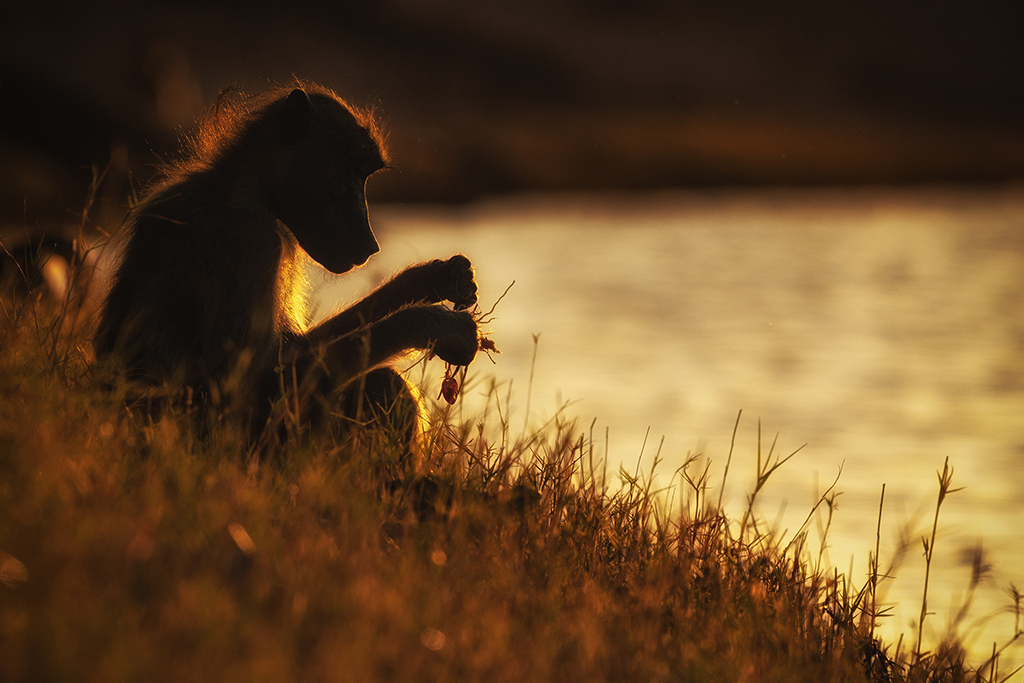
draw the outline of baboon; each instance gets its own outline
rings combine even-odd
[[[470,260],[461,255],[411,266],[356,304],[313,327],[306,325],[304,304],[307,287],[298,248],[336,275],[363,264],[380,249],[370,226],[364,190],[368,176],[388,166],[385,146],[371,115],[348,105],[329,89],[299,82],[298,87],[278,89],[255,97],[223,92],[201,121],[184,159],[165,168],[165,178],[139,203],[127,220],[124,247],[103,306],[94,340],[95,354],[130,379],[184,391],[221,405],[240,406],[257,431],[265,426],[272,404],[285,393],[307,421],[382,420],[412,434],[415,399],[406,382],[386,363],[408,350],[427,349],[453,365],[469,365],[478,350],[477,322],[467,309],[476,303],[477,289]],[[404,417],[393,417],[391,409],[405,406]]]

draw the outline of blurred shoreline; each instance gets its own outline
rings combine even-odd
[[[649,2],[641,13],[603,4],[520,2],[514,10],[495,0],[428,7],[404,1],[337,6],[302,0],[289,8],[160,2],[143,6],[118,1],[73,8],[38,3],[13,8],[0,30],[0,220],[34,223],[80,210],[92,167],[107,168],[109,195],[125,197],[146,184],[159,160],[172,157],[204,106],[225,86],[257,90],[298,77],[326,84],[356,106],[373,108],[388,132],[396,170],[372,180],[370,202],[467,202],[490,196],[525,192],[636,191],[682,188],[1013,182],[1024,177],[1024,87],[1013,59],[1017,10],[993,7],[964,17],[934,9],[927,14],[880,4],[825,11],[809,2],[770,12],[752,2],[731,13],[708,3],[682,9],[669,2]]]

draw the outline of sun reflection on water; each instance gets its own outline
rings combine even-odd
[[[1012,190],[973,191],[937,188],[912,191],[871,190],[672,194],[619,198],[583,196],[496,201],[461,209],[382,207],[373,213],[383,252],[346,284],[330,282],[319,291],[323,311],[413,262],[464,252],[474,261],[485,309],[515,280],[516,284],[495,311],[492,336],[502,352],[495,366],[479,361],[470,370],[514,383],[513,422],[539,424],[568,400],[570,414],[608,429],[611,463],[636,464],[648,427],[653,435],[641,460],[648,467],[661,434],[665,476],[698,447],[721,463],[738,409],[750,418],[742,425],[725,501],[741,507],[752,484],[757,419],[789,449],[809,445],[777,473],[761,497],[761,514],[794,530],[820,493],[814,482],[831,481],[842,463],[839,505],[826,552],[829,559],[860,582],[866,573],[882,483],[888,485],[881,560],[892,554],[901,525],[918,535],[934,504],[936,470],[947,455],[964,490],[952,496],[943,510],[930,605],[936,609],[935,629],[967,586],[971,570],[959,560],[980,541],[994,566],[991,583],[976,598],[976,616],[1005,606],[1004,588],[1024,562],[1020,533],[1024,519],[1017,493],[1024,485],[1024,315],[1024,193]],[[907,633],[919,607],[922,564],[917,543],[885,597],[898,605],[888,628]],[[991,622],[973,644],[979,653],[989,652],[992,640],[1004,641],[1012,629],[1004,617]],[[535,351],[530,417],[521,415]]]

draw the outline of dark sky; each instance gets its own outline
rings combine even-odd
[[[254,90],[298,76],[321,82],[359,106],[373,106],[386,123],[398,170],[371,188],[380,200],[464,200],[495,192],[576,189],[632,189],[719,184],[811,184],[1010,180],[1024,175],[1024,3],[978,3],[945,10],[930,2],[712,2],[454,1],[394,0],[361,4],[296,2],[261,5],[250,3],[32,3],[6,9],[0,27],[0,183],[6,212],[39,192],[39,204],[74,200],[74,188],[92,164],[106,165],[113,149],[127,149],[128,170],[144,181],[155,158],[175,153],[177,136],[217,91],[231,84]]]

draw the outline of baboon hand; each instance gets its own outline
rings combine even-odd
[[[438,335],[438,339],[434,340],[433,353],[452,365],[469,365],[475,357],[479,344],[476,320],[468,311],[449,311],[441,308],[445,316],[445,321]]]
[[[461,254],[457,254],[445,261],[437,260],[424,264],[424,268],[428,269],[431,292],[434,302],[449,301],[453,303],[456,310],[461,310],[469,307],[477,303],[477,285],[474,278],[474,273],[471,263],[467,257]]]

